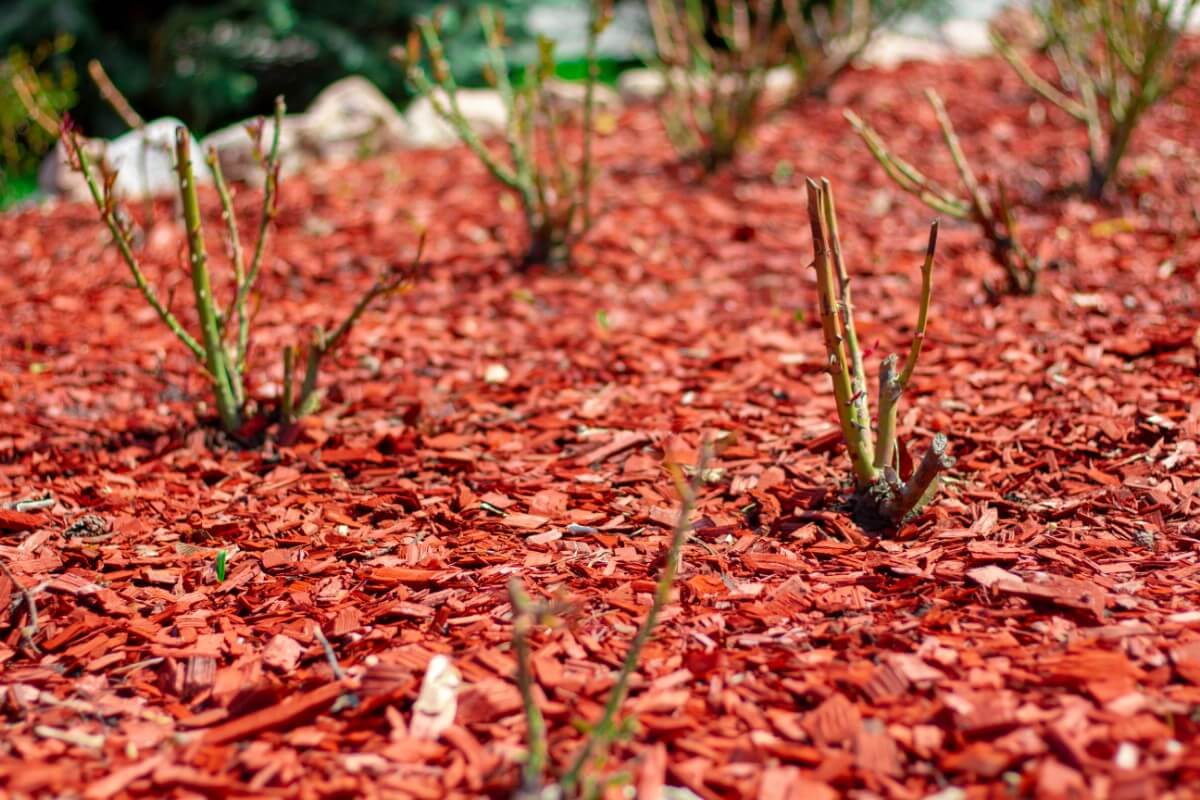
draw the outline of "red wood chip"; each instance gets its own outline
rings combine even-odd
[[[836,693],[807,715],[804,724],[811,737],[820,744],[836,744],[844,742],[856,735],[861,725],[861,717],[858,707],[841,694]]]
[[[36,529],[46,523],[46,519],[41,515],[0,508],[0,530],[19,532]]]

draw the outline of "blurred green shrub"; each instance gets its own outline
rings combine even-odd
[[[0,53],[15,45],[30,48],[41,41],[68,34],[76,43],[68,56],[80,73],[91,58],[99,59],[123,94],[149,119],[169,114],[183,119],[193,130],[208,131],[270,109],[273,96],[284,94],[293,108],[304,108],[321,89],[342,76],[358,73],[372,81],[397,103],[408,97],[403,78],[389,61],[388,48],[405,40],[413,21],[444,4],[435,0],[191,0],[187,2],[131,4],[114,0],[11,0],[0,4]],[[451,2],[443,19],[447,37],[446,45],[459,81],[480,84],[484,40],[475,15],[479,0]],[[89,134],[112,136],[125,129],[91,86],[83,83],[75,116]],[[521,24],[535,0],[505,0],[501,5],[510,19],[509,34],[516,46],[532,52],[534,39]]]
[[[74,41],[66,34],[37,44],[31,51],[17,45],[11,48],[0,65],[0,207],[16,195],[24,193],[42,158],[54,145],[55,137],[33,121],[14,87],[14,78],[19,76],[30,90],[33,102],[51,118],[57,118],[76,103],[76,70],[66,56]]]

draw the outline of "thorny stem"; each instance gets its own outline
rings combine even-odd
[[[553,51],[548,42],[539,42],[539,59],[527,69],[527,83],[518,89],[511,83],[504,45],[502,15],[486,5],[478,11],[486,42],[487,77],[494,86],[506,110],[505,139],[511,166],[504,164],[487,147],[460,109],[456,86],[435,21],[421,20],[403,53],[394,50],[393,57],[404,59],[408,81],[417,93],[426,97],[435,113],[446,122],[495,179],[519,195],[530,240],[523,263],[543,262],[555,267],[569,259],[570,245],[588,230],[592,221],[590,194],[594,178],[592,140],[594,133],[596,64],[596,39],[609,21],[609,0],[594,0],[589,24],[586,54],[588,62],[583,114],[583,153],[574,173],[559,148],[559,118],[550,106],[543,77],[553,74]],[[539,160],[538,119],[545,120],[547,157]],[[427,51],[431,75],[420,65],[421,46]]]
[[[851,294],[850,278],[843,258],[838,227],[834,196],[828,180],[823,178],[821,182],[821,188],[826,201],[824,207],[825,229],[829,235],[829,244],[838,283],[840,313],[846,338],[845,344],[851,367],[851,400],[855,407],[857,424],[864,426],[869,423],[870,415],[867,398],[865,369],[854,318],[854,309]],[[873,458],[873,447],[869,438],[863,437],[868,461]]]
[[[851,110],[845,109],[843,115],[891,179],[904,191],[916,197],[935,211],[959,219],[965,219],[971,214],[971,206],[964,200],[953,195],[922,174],[917,168],[890,152],[877,133]]]
[[[733,159],[758,120],[767,70],[783,59],[780,37],[766,30],[772,17],[769,0],[755,0],[756,13],[751,15],[750,0],[717,0],[712,21],[723,47],[717,48],[708,43],[709,27],[705,4],[696,0],[651,0],[649,8],[658,57],[658,65],[668,91],[660,113],[668,136],[680,157],[697,160],[708,174]],[[750,36],[749,17],[754,17],[755,36]]]
[[[893,354],[882,362],[879,381],[879,415],[873,444],[869,427],[870,418],[864,390],[858,391],[849,365],[862,361],[854,328],[848,276],[837,235],[836,209],[829,180],[807,180],[808,203],[814,246],[814,264],[817,270],[818,300],[839,420],[855,473],[857,516],[864,525],[876,526],[881,522],[897,524],[928,500],[936,489],[939,471],[953,463],[946,455],[947,440],[940,433],[908,483],[901,482],[895,470],[897,404],[916,367],[926,334],[932,294],[932,275],[939,223],[933,222],[922,267],[922,286],[916,327],[905,363],[897,374],[897,359]]]
[[[996,50],[1032,90],[1087,126],[1089,172],[1087,190],[1090,199],[1100,199],[1116,173],[1136,127],[1144,112],[1178,85],[1168,78],[1170,57],[1181,34],[1199,4],[1200,0],[1133,0],[1081,3],[1070,0],[1051,0],[1041,15],[1051,35],[1051,53],[1062,85],[1076,94],[1077,98],[1038,75],[1002,36],[992,34]],[[1178,74],[1186,74],[1190,65],[1182,65]]]
[[[819,184],[815,181],[807,179],[808,207],[814,247],[814,265],[817,272],[818,294],[822,326],[828,358],[828,369],[832,380],[839,418],[859,488],[864,488],[875,481],[877,474],[873,466],[866,422],[858,416],[851,372],[852,357],[847,351],[848,344],[837,289],[831,254],[833,248],[828,221],[831,215],[828,202],[829,188],[827,183]]]
[[[127,126],[132,129],[141,130],[145,128],[145,121],[133,108],[128,101],[112,81],[98,60],[92,59],[88,64],[88,70],[90,75],[105,101],[109,104]]]
[[[666,557],[647,616],[630,645],[615,684],[611,689],[601,718],[588,735],[561,782],[564,794],[570,797],[579,785],[583,771],[595,758],[603,756],[617,733],[616,719],[617,714],[627,695],[629,679],[637,667],[642,650],[654,631],[659,615],[668,602],[674,581],[680,566],[683,547],[692,532],[691,514],[695,507],[698,494],[703,483],[711,453],[711,446],[706,440],[701,447],[696,470],[690,483],[686,481],[676,472],[676,482],[681,495],[681,506]]]
[[[486,53],[494,78],[496,88],[507,110],[507,140],[516,178],[517,188],[522,196],[527,212],[532,212],[540,206],[544,211],[544,206],[534,200],[535,171],[532,166],[532,147],[521,142],[520,129],[523,123],[532,131],[532,120],[528,118],[534,113],[526,102],[526,115],[519,114],[517,97],[508,74],[509,67],[504,52],[501,24],[495,11],[488,6],[482,6],[478,12],[486,41]],[[447,89],[452,104],[457,108],[457,93]],[[448,64],[444,73],[451,75]],[[464,127],[470,128],[464,120]],[[536,67],[532,72],[536,75]]]
[[[524,203],[526,197],[515,173],[498,162],[472,128],[461,111],[457,99],[457,88],[444,55],[444,51],[437,32],[432,23],[423,20],[418,23],[421,37],[429,51],[429,56],[436,79],[440,75],[437,86],[432,82],[414,58],[407,70],[407,76],[417,93],[427,97],[435,113],[454,128],[460,139],[498,181],[520,194]],[[438,97],[436,89],[440,86],[446,96],[446,104]]]
[[[1069,115],[1082,122],[1088,122],[1088,113],[1083,104],[1073,99],[1039,76],[1015,51],[1011,44],[999,34],[993,31],[991,35],[992,44],[1000,55],[1017,73],[1022,80],[1045,99]]]
[[[897,408],[901,395],[902,387],[896,378],[895,369],[898,357],[891,353],[883,361],[880,369],[878,402],[879,408],[877,421],[874,466],[877,471],[881,471],[892,466],[895,453],[896,435]]]
[[[210,169],[221,204],[222,218],[226,226],[230,258],[234,271],[235,298],[244,280],[245,269],[243,250],[241,245],[239,228],[229,190],[222,172],[215,148],[210,146],[206,154],[206,162]],[[244,406],[245,400],[243,378],[243,365],[239,363],[235,365],[231,379],[231,383],[235,399],[239,407]],[[228,320],[228,311],[218,320],[223,338]]]
[[[926,88],[925,96],[933,110],[945,143],[959,174],[961,181],[971,198],[971,202],[979,216],[985,219],[994,218],[990,204],[981,189],[979,183],[962,150],[961,145],[939,94],[933,88]]]
[[[244,281],[245,273],[244,253],[240,237],[239,226],[232,201],[232,197],[225,179],[215,147],[210,146],[206,152],[205,159],[214,179],[214,184],[220,200],[222,219],[226,227],[230,259],[234,270],[234,281],[235,291],[241,287]],[[222,317],[222,321],[227,323],[231,315],[228,311]]]
[[[241,282],[237,286],[234,301],[233,315],[237,318],[236,370],[240,374],[244,373],[249,341],[249,319],[246,309],[246,302],[260,271],[270,228],[277,213],[277,196],[280,167],[280,139],[286,105],[282,96],[278,96],[275,100],[271,148],[263,164],[265,171],[263,199],[259,227],[251,263]]]
[[[516,671],[516,680],[521,695],[527,727],[528,755],[523,769],[522,790],[532,796],[536,796],[541,790],[548,755],[547,733],[544,719],[535,697],[533,688],[532,657],[529,638],[536,614],[532,602],[522,587],[520,580],[514,578],[509,584],[508,589],[513,611],[513,646],[517,664]]]
[[[1015,220],[1002,188],[1000,192],[1000,213],[999,217],[981,186],[963,152],[959,140],[939,95],[933,89],[926,89],[926,97],[933,109],[943,138],[969,200],[956,196],[929,179],[914,167],[890,152],[877,133],[851,110],[843,111],[844,116],[888,175],[904,191],[918,198],[933,210],[961,219],[971,219],[979,225],[989,245],[989,252],[994,261],[1004,269],[1008,280],[1008,291],[1017,294],[1032,294],[1036,288],[1038,265],[1018,242]]]
[[[917,322],[912,343],[903,368],[898,379],[901,388],[907,387],[920,355],[925,337],[932,294],[932,277],[939,227],[939,222],[935,219],[931,224],[926,253],[922,266],[922,284]]]
[[[992,257],[1005,269],[1009,284],[1009,291],[1015,294],[1030,294],[1035,290],[1037,268],[1016,240],[1015,224],[1006,196],[1001,198],[1002,212],[999,219],[981,187],[963,152],[956,132],[950,120],[939,94],[933,88],[927,88],[925,95],[933,110],[945,143],[960,176],[960,180],[971,198],[971,205],[976,222],[981,226],[989,243]]]
[[[895,451],[898,402],[907,386],[917,363],[924,341],[932,292],[932,274],[939,223],[935,220],[931,225],[925,258],[922,267],[922,284],[917,324],[905,363],[898,376],[895,371],[897,359],[893,354],[884,360],[880,373],[879,404],[877,426],[876,449],[874,465],[878,471],[891,466]]]
[[[93,173],[90,157],[75,131],[64,131],[63,135],[86,183],[95,204],[134,280],[137,287],[147,302],[173,334],[189,349],[197,360],[203,363],[206,358],[205,350],[185,329],[169,309],[161,303],[155,290],[149,283],[133,250],[127,231],[118,219],[116,200],[107,184],[102,190]]]
[[[235,364],[231,364],[222,339],[216,303],[213,298],[196,183],[191,158],[190,135],[186,128],[181,126],[176,129],[176,166],[183,208],[195,305],[200,324],[204,346],[205,364],[214,388],[214,395],[218,412],[225,430],[231,433],[238,430],[242,423],[242,409],[236,398],[234,387],[239,371]]]

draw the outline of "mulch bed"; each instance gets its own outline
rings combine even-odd
[[[13,797],[231,796],[504,797],[515,787],[524,728],[513,673],[506,582],[518,575],[536,593],[566,592],[579,609],[569,625],[537,633],[534,665],[551,731],[551,760],[564,765],[581,738],[570,721],[596,718],[630,637],[648,604],[679,502],[662,462],[694,462],[703,434],[721,441],[717,480],[705,485],[673,602],[646,652],[626,709],[638,730],[614,755],[645,799],[674,784],[704,797],[1200,797],[1200,411],[1196,343],[1200,257],[1198,82],[1153,112],[1136,139],[1118,201],[1092,206],[1069,190],[1085,173],[1080,126],[1044,106],[997,60],[851,73],[831,94],[773,119],[738,166],[700,186],[672,158],[652,109],[631,109],[599,144],[601,218],[578,252],[578,274],[515,273],[516,210],[463,150],[398,153],[346,166],[322,166],[283,185],[281,225],[266,264],[254,355],[261,396],[278,390],[280,345],[337,316],[382,266],[412,258],[418,224],[429,226],[427,264],[415,289],[367,316],[323,376],[330,396],[290,443],[231,449],[212,433],[201,374],[137,295],[89,207],[65,205],[0,217],[0,499],[0,610],[0,792]],[[932,175],[953,178],[921,89],[937,86],[977,166],[1003,175],[1024,206],[1023,235],[1049,266],[1038,296],[989,301],[980,281],[1001,279],[971,227],[944,220],[926,351],[901,410],[901,431],[918,455],[934,431],[947,433],[958,464],[938,500],[913,522],[884,537],[863,536],[840,509],[849,467],[838,438],[816,314],[803,176],[832,178],[869,363],[908,346],[930,213],[889,184],[839,115],[850,105]],[[414,740],[408,726],[426,664],[447,653],[465,678],[454,725],[435,741]],[[143,230],[146,267],[182,311],[190,292],[168,201]],[[337,681],[313,627],[323,630],[347,678]],[[48,493],[54,506],[18,514],[10,503]],[[24,588],[38,607],[31,648]],[[219,549],[229,554],[224,583],[213,568]]]

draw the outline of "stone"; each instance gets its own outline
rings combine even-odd
[[[861,63],[883,69],[893,69],[903,63],[910,61],[944,61],[950,56],[950,49],[945,45],[927,38],[908,35],[891,31],[883,31],[875,36],[858,58]]]
[[[622,72],[618,79],[617,88],[619,96],[624,103],[631,104],[654,102],[666,92],[666,82],[664,77],[658,69],[650,68],[634,68]]]
[[[148,123],[144,131],[134,130],[110,141],[99,139],[88,140],[86,145],[100,181],[99,168],[102,161],[118,172],[113,191],[119,199],[126,201],[140,200],[149,197],[177,195],[178,183],[174,165],[175,130],[184,123],[174,118],[161,118]],[[67,159],[67,146],[61,139],[39,167],[38,188],[45,196],[72,201],[91,201],[90,192],[82,175],[72,169]],[[193,136],[191,141],[194,173],[199,184],[211,183],[211,176],[199,144]]]
[[[586,84],[582,82],[552,79],[544,84],[544,89],[553,107],[558,111],[573,113],[577,109],[582,109],[586,93]],[[594,88],[593,100],[596,111],[613,112],[619,109],[622,104],[620,95],[611,87],[597,83]]]
[[[152,197],[177,194],[179,190],[174,161],[175,131],[184,124],[178,119],[166,117],[148,122],[143,130],[133,130],[107,143],[104,148],[104,157],[109,166],[118,172],[113,192],[122,200],[136,200]],[[198,184],[210,183],[213,177],[204,161],[204,152],[193,135],[191,141],[193,170]]]
[[[349,160],[379,153],[401,146],[406,140],[404,118],[386,96],[371,81],[359,76],[350,76],[330,84],[313,101],[303,115],[299,129],[302,148],[312,157],[321,160]]]
[[[988,55],[993,51],[987,22],[981,20],[961,19],[952,19],[945,22],[941,27],[941,34],[946,44],[953,53],[960,56],[973,57]]]
[[[453,146],[459,142],[458,134],[451,125],[443,120],[434,109],[430,98],[422,96],[414,100],[404,114],[406,125],[405,144],[411,147],[425,147],[436,148]],[[458,89],[457,96],[459,107],[467,121],[478,136],[485,138],[504,131],[507,121],[507,111],[501,98],[496,91],[488,89]],[[446,103],[445,94],[438,90],[438,96],[442,104]]]

